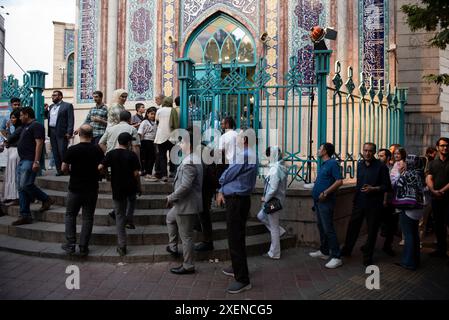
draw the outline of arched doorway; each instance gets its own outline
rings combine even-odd
[[[194,77],[197,81],[193,82],[186,91],[190,107],[188,111],[190,124],[194,121],[201,121],[201,127],[203,132],[209,129],[219,129],[221,120],[227,116],[233,117],[238,128],[243,127],[254,127],[253,120],[258,118],[254,105],[255,97],[255,91],[252,87],[257,63],[257,53],[255,41],[250,31],[243,25],[233,18],[222,12],[218,12],[205,21],[191,34],[186,43],[183,57],[191,59],[194,63]]]
[[[203,73],[201,71],[206,69],[206,65],[209,63],[222,65],[223,78],[228,74],[233,62],[246,67],[248,78],[252,78],[256,65],[256,47],[254,39],[252,35],[246,27],[233,18],[223,13],[217,13],[209,18],[192,33],[186,44],[184,52],[184,57],[188,57],[194,61],[196,66],[197,76],[201,77]]]

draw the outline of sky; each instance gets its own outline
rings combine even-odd
[[[53,58],[54,34],[53,21],[75,23],[76,15],[76,0],[0,0],[0,5],[4,5],[5,9],[0,9],[5,21],[6,36],[5,45],[7,49],[19,64],[25,71],[34,70],[41,70],[49,73],[46,79],[46,87],[53,87]],[[13,61],[6,52],[5,54],[5,75],[13,74],[22,82],[23,72]],[[9,12],[9,15],[5,15],[4,12]]]

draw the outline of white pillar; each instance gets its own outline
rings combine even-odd
[[[118,18],[119,0],[108,0],[108,17],[107,40],[107,78],[106,82],[107,96],[107,102],[110,106],[112,99],[112,95],[116,88],[117,58],[117,44],[118,22]]]
[[[342,75],[346,76],[346,72],[348,65],[349,61],[348,57],[349,51],[349,34],[348,26],[349,28],[348,15],[348,0],[337,0],[337,23],[338,27],[337,29],[338,33],[337,46],[337,58],[341,63],[342,71]]]

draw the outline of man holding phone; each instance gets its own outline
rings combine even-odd
[[[374,264],[372,259],[378,233],[381,222],[384,198],[384,193],[389,189],[390,183],[389,171],[387,166],[374,157],[376,153],[376,144],[367,142],[363,145],[363,160],[358,161],[356,193],[354,198],[353,209],[346,236],[346,241],[341,253],[342,256],[350,256],[358,238],[363,221],[366,217],[368,229],[368,237],[366,243],[362,248],[363,254],[363,265],[368,266]]]

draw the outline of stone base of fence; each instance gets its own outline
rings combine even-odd
[[[312,190],[301,187],[287,190],[286,205],[281,217],[281,225],[288,230],[289,234],[296,235],[297,241],[297,246],[314,246],[319,247],[320,242],[316,214],[312,209],[313,205]],[[352,206],[355,189],[355,184],[346,184],[337,192],[337,200],[334,215],[334,222],[339,242],[343,244],[346,235],[346,231],[352,211]],[[255,219],[261,207],[261,198],[264,190],[258,185],[252,197],[251,213],[250,211],[251,218]],[[361,234],[365,233],[363,229]]]

